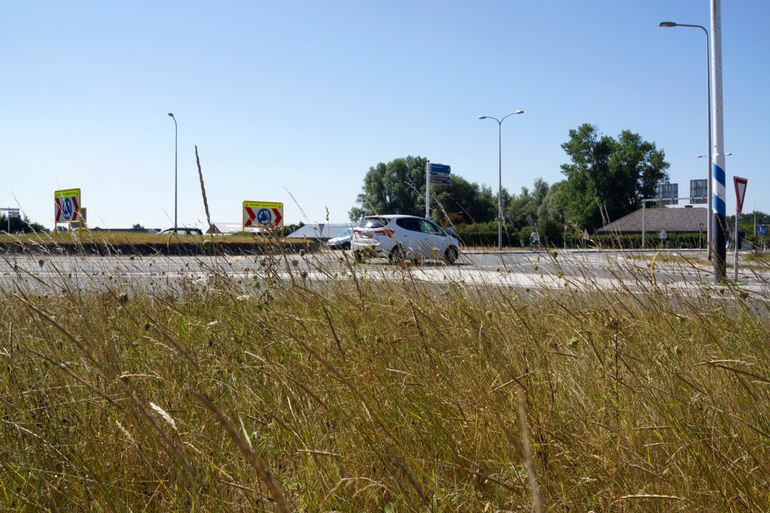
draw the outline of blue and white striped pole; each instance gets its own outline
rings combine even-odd
[[[714,149],[712,159],[712,203],[714,214],[712,221],[713,235],[713,264],[715,281],[719,282],[726,279],[726,181],[725,164],[723,120],[723,97],[721,31],[721,0],[711,0],[712,87],[713,133]]]

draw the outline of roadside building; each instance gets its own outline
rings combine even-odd
[[[644,225],[644,231],[650,234],[657,234],[664,230],[667,234],[682,233],[694,233],[705,232],[707,228],[708,209],[704,208],[690,207],[678,208],[661,207],[657,208],[647,208],[637,210],[619,219],[608,224],[597,230],[598,234],[641,234]]]

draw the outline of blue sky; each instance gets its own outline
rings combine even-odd
[[[286,222],[325,220],[345,221],[370,165],[410,154],[451,165],[454,173],[497,188],[496,124],[476,119],[480,114],[503,115],[520,107],[527,112],[506,121],[503,127],[503,186],[514,193],[541,177],[550,183],[562,179],[559,166],[567,160],[560,146],[571,128],[588,121],[610,136],[630,128],[666,151],[672,181],[687,195],[690,178],[705,178],[707,163],[695,156],[706,153],[705,41],[699,30],[657,28],[661,19],[709,26],[709,0],[394,1],[112,2],[4,2],[0,8],[0,206],[21,206],[33,220],[53,225],[53,190],[80,186],[91,226],[127,227],[137,222],[149,227],[172,226],[174,125],[166,112],[174,112],[179,122],[179,224],[202,225],[204,216],[192,147],[199,147],[213,221],[240,221],[242,200],[284,201]],[[726,150],[735,154],[727,159],[728,213],[734,212],[733,174],[749,178],[745,209],[770,211],[770,181],[766,162],[770,136],[770,2],[755,0],[722,1]]]

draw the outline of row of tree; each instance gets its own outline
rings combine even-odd
[[[537,229],[541,236],[553,243],[561,243],[565,225],[575,232],[593,231],[603,225],[607,219],[617,219],[641,207],[642,198],[654,196],[658,185],[667,179],[668,164],[664,152],[638,134],[625,130],[616,137],[601,134],[594,125],[584,124],[569,132],[569,139],[561,146],[571,161],[560,166],[565,179],[550,185],[541,179],[535,180],[531,190],[525,187],[517,196],[503,189],[501,194],[506,230],[510,233]],[[355,220],[365,215],[379,213],[423,215],[425,208],[425,158],[409,156],[378,164],[368,170],[355,207],[350,210],[350,218]],[[489,187],[470,182],[453,173],[451,185],[433,187],[431,191],[431,214],[435,221],[460,227],[489,224],[497,219],[498,197]]]
[[[43,232],[48,231],[45,227],[38,223],[30,221],[28,217],[10,217],[10,224],[8,219],[5,214],[0,215],[0,231],[5,232],[16,233]]]

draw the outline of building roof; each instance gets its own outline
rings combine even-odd
[[[243,231],[242,223],[232,222],[213,222],[209,228],[206,233],[222,234],[235,233]]]
[[[316,223],[314,224],[308,224],[301,227],[297,230],[286,237],[291,238],[302,238],[327,240],[337,236],[347,229],[351,227],[351,225],[346,223]]]
[[[706,231],[708,212],[708,208],[664,208],[652,208],[640,209],[625,216],[600,228],[596,233],[642,233],[642,218],[644,213],[645,232],[657,232],[664,230],[669,233]]]

